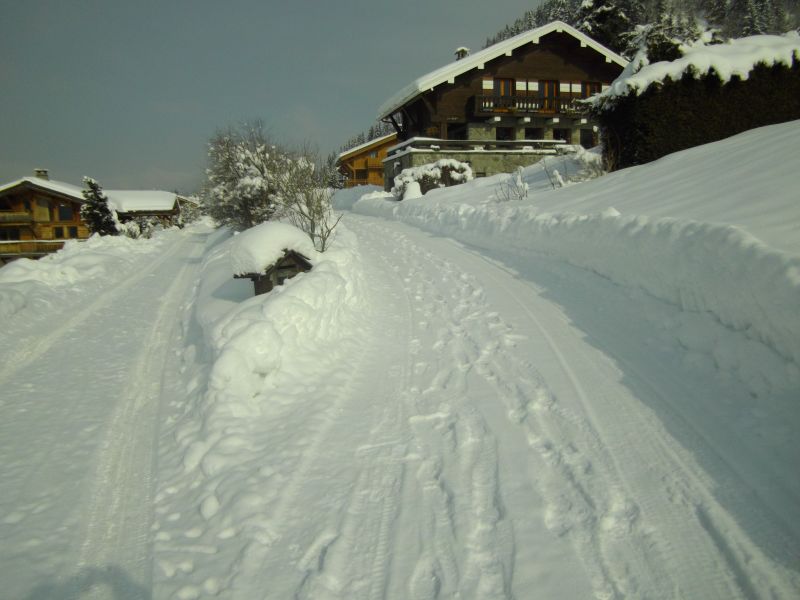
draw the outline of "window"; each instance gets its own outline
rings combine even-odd
[[[63,239],[64,237],[64,228],[62,227],[55,227],[53,228],[54,238],[57,239]]]
[[[543,80],[539,82],[539,95],[542,100],[542,106],[541,108],[543,112],[555,112],[558,106],[559,88],[559,82],[555,80]]]
[[[543,128],[525,128],[525,140],[544,140],[544,132]]]
[[[582,87],[582,97],[586,98],[601,92],[601,82],[583,82]]]
[[[370,159],[371,158],[377,158],[378,156],[378,151],[376,150],[372,150],[374,151],[370,151],[368,155]]]
[[[494,87],[493,91],[495,96],[512,96],[514,93],[514,79],[494,79]]]
[[[31,209],[31,204],[30,200],[25,199],[23,202],[24,209],[27,211],[30,211]]]
[[[68,227],[68,237],[71,238],[77,238],[78,236],[78,230],[77,226],[72,226]]]
[[[594,133],[593,129],[580,129],[580,145],[587,149],[594,147],[597,143]]]
[[[496,140],[501,141],[515,140],[515,131],[513,127],[496,127]]]
[[[367,178],[367,170],[365,169],[356,169],[355,172],[355,179],[360,180],[366,180]]]
[[[568,143],[572,142],[571,141],[571,130],[567,128],[555,128],[553,131],[553,138],[557,140],[562,140]]]
[[[16,227],[4,227],[0,229],[0,241],[9,241],[20,240],[20,229]]]
[[[60,203],[58,206],[58,221],[72,221],[74,212],[72,207],[70,204]]]
[[[467,127],[466,123],[447,123],[447,139],[454,140],[466,140],[468,136],[467,135]]]
[[[9,199],[5,198],[0,198],[0,211],[11,211],[12,209],[11,203]]]

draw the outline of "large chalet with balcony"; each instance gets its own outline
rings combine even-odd
[[[556,21],[505,40],[472,55],[464,48],[458,48],[456,61],[418,79],[401,90],[381,107],[379,118],[392,123],[397,131],[399,143],[391,149],[383,162],[387,188],[400,170],[446,158],[453,158],[470,164],[476,176],[487,176],[536,162],[545,155],[565,151],[568,145],[594,146],[598,141],[597,128],[580,101],[605,89],[620,74],[628,61],[565,23]]]

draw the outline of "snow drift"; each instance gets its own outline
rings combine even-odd
[[[424,198],[399,203],[366,197],[354,204],[354,211],[401,220],[482,248],[528,256],[546,254],[593,271],[621,285],[636,288],[691,313],[706,313],[741,336],[737,351],[684,335],[685,342],[712,356],[719,367],[737,371],[756,394],[772,388],[784,390],[800,386],[800,272],[800,236],[785,224],[800,221],[796,192],[800,184],[800,121],[753,131],[714,144],[689,150],[641,167],[624,170],[584,184],[532,195],[525,201],[493,203],[488,182],[477,181],[463,186],[429,192]],[[544,165],[536,164],[524,171],[532,189],[543,189]],[[781,358],[752,365],[754,343],[761,343]],[[771,196],[764,197],[760,182],[769,177]],[[708,166],[727,164],[717,172]],[[618,205],[632,214],[621,214]]]

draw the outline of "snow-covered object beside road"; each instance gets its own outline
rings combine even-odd
[[[790,68],[794,56],[800,57],[800,34],[794,30],[781,36],[775,35],[758,35],[731,40],[723,44],[706,44],[701,40],[683,47],[684,56],[674,61],[663,61],[643,65],[636,61],[629,63],[621,75],[613,82],[609,88],[593,98],[592,102],[601,105],[619,96],[624,96],[634,90],[638,96],[655,83],[661,83],[667,79],[678,80],[687,72],[692,71],[695,76],[704,75],[713,69],[723,82],[728,82],[734,75],[746,80],[750,72],[759,62],[768,65],[782,64]]]
[[[231,243],[230,252],[231,266],[234,274],[259,273],[283,256],[284,250],[294,250],[301,253],[314,262],[317,253],[308,235],[296,227],[286,223],[270,221],[246,230],[236,236]]]
[[[314,269],[286,281],[268,294],[252,297],[251,283],[231,278],[232,271],[257,267],[269,258],[260,242],[264,238],[277,249],[303,241],[287,228],[254,228],[216,246],[207,257],[191,314],[187,314],[188,331],[198,324],[202,339],[194,338],[184,354],[190,388],[178,416],[164,430],[161,464],[162,482],[156,501],[157,514],[176,516],[156,521],[156,578],[162,597],[199,597],[202,590],[235,587],[241,597],[256,597],[243,592],[283,523],[272,519],[275,477],[288,477],[297,455],[285,456],[279,451],[287,433],[291,440],[300,439],[299,430],[283,431],[298,418],[310,428],[336,406],[334,401],[352,373],[342,367],[359,354],[359,338],[366,324],[363,286],[355,237],[340,224],[335,245],[322,255],[303,245],[298,249],[315,257]],[[197,585],[185,582],[193,579],[172,560],[173,530],[180,527],[193,532],[196,544],[214,551],[195,555],[194,564],[198,572],[223,574]]]

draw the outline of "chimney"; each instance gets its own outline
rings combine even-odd
[[[48,169],[38,168],[34,170],[34,176],[45,180],[49,180]]]
[[[470,52],[469,48],[463,47],[464,46],[457,48],[455,52],[456,60],[460,60],[464,58],[470,54]]]

